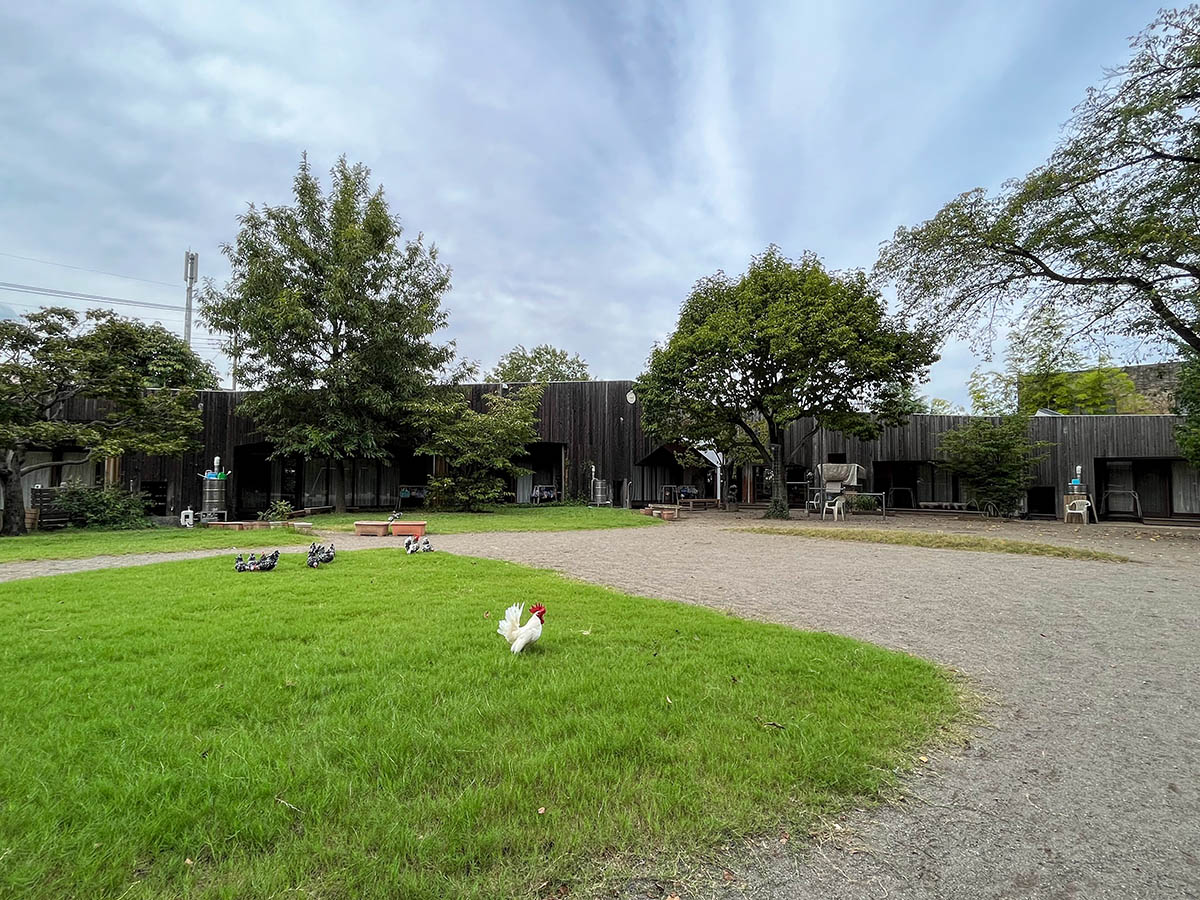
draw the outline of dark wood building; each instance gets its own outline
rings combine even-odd
[[[608,483],[613,504],[639,506],[676,497],[681,488],[699,496],[716,496],[716,471],[679,447],[663,447],[644,436],[641,407],[631,380],[549,383],[538,411],[538,437],[525,460],[534,473],[512,485],[516,501],[527,502],[536,495],[588,499],[593,476]],[[1030,419],[1030,437],[1049,444],[1028,499],[1034,514],[1061,515],[1061,495],[1078,467],[1093,496],[1113,518],[1138,512],[1149,518],[1200,518],[1200,472],[1185,462],[1173,435],[1178,417],[1159,415],[1123,416],[1041,416]],[[251,517],[275,499],[286,499],[298,508],[332,505],[328,460],[270,457],[272,449],[250,421],[236,412],[244,392],[204,392],[201,449],[173,457],[126,456],[118,462],[121,485],[149,492],[159,515],[176,516],[185,508],[201,509],[203,474],[217,456],[228,470],[227,501],[230,516]],[[788,431],[784,449],[793,506],[805,501],[809,474],[819,462],[852,462],[864,466],[866,489],[885,492],[891,507],[965,506],[972,501],[966,488],[937,464],[941,434],[970,420],[967,416],[915,416],[903,427],[888,428],[877,440],[863,442],[798,421]],[[395,447],[391,461],[358,460],[349,467],[348,492],[351,507],[392,509],[421,503],[435,460],[414,455],[410,447]],[[735,498],[741,502],[763,501],[770,496],[770,472],[763,466],[749,466],[734,474]],[[467,385],[470,403],[481,409],[487,393],[502,390],[498,385]],[[64,455],[62,474],[90,475]]]

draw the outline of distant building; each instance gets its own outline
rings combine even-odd
[[[1136,388],[1151,404],[1150,412],[1162,414],[1171,414],[1175,411],[1174,406],[1175,396],[1178,390],[1181,365],[1180,360],[1161,363],[1125,366],[1121,367],[1132,379]]]

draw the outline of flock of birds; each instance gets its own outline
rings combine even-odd
[[[276,550],[269,553],[263,551],[260,556],[252,553],[246,558],[238,551],[234,564],[235,572],[255,572],[270,571],[275,568],[280,556],[280,551]],[[314,569],[333,562],[337,555],[332,540],[327,547],[314,541],[307,552],[306,566]],[[403,546],[407,553],[433,552],[433,548],[428,537],[419,538],[411,536],[406,538]]]
[[[270,553],[263,552],[260,557],[251,552],[248,559],[244,560],[242,554],[238,553],[235,562],[235,571],[239,572],[254,571],[270,571],[274,569],[281,553],[278,549]]]
[[[308,551],[306,563],[307,567],[315,569],[322,565],[327,565],[335,560],[335,551],[332,539],[328,547],[314,542],[310,546]]]
[[[419,539],[413,535],[405,538],[404,547],[406,552],[410,554],[420,552],[433,552],[432,546],[427,536]]]
[[[513,654],[519,653],[527,646],[537,641],[541,636],[546,610],[543,604],[535,604],[529,608],[530,617],[523,625],[520,621],[523,609],[521,604],[515,604],[507,608],[504,619],[499,624],[498,633],[506,639]],[[251,553],[246,560],[241,553],[237,554],[234,567],[236,572],[252,572],[272,571],[276,566],[281,555],[278,549],[268,553],[264,552],[259,555]],[[334,562],[336,553],[332,540],[328,547],[313,541],[307,553],[306,566],[314,569]],[[404,542],[405,551],[410,554],[420,552],[433,552],[429,537],[418,538],[410,535]]]

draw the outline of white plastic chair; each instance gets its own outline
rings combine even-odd
[[[1091,507],[1091,502],[1086,499],[1079,499],[1071,502],[1067,505],[1064,518],[1064,522],[1069,522],[1074,514],[1079,516],[1081,524],[1087,524],[1088,520],[1088,512]]]
[[[827,498],[822,509],[821,519],[824,520],[826,512],[833,512],[833,520],[836,522],[839,512],[843,520],[846,520],[845,505],[845,497],[840,495],[832,498]]]

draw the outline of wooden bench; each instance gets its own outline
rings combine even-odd
[[[714,498],[684,498],[680,500],[679,506],[692,511],[719,508],[720,501]]]

